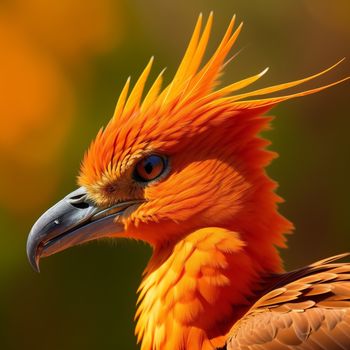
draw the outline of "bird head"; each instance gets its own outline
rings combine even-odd
[[[316,92],[329,86],[282,96],[262,98],[257,97],[283,90],[312,79],[329,70],[301,80],[243,93],[236,93],[257,80],[268,70],[223,87],[218,87],[219,78],[227,61],[227,57],[243,25],[234,30],[234,18],[214,53],[206,63],[202,64],[212,25],[212,14],[202,30],[202,15],[198,20],[185,55],[171,83],[162,89],[163,71],[155,79],[148,92],[143,91],[153,62],[152,58],[130,92],[130,78],[126,83],[121,93],[113,116],[107,126],[99,131],[84,157],[78,179],[80,187],[47,211],[34,225],[28,238],[27,249],[29,259],[34,267],[38,269],[40,257],[47,256],[72,246],[103,237],[130,237],[145,241],[156,247],[169,246],[196,229],[207,227],[229,227],[243,235],[255,234],[278,245],[283,243],[283,234],[291,228],[290,223],[277,214],[276,205],[280,198],[273,192],[276,186],[267,176],[264,169],[275,154],[264,149],[268,142],[257,135],[267,126],[270,119],[263,114],[276,104],[287,99]]]

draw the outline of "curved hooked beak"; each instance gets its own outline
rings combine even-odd
[[[118,221],[118,217],[121,217],[128,208],[134,210],[143,201],[137,200],[122,202],[106,208],[100,208],[96,206],[88,200],[86,191],[84,187],[80,187],[65,197],[52,207],[45,212],[37,221],[32,228],[27,239],[27,255],[30,263],[35,270],[39,273],[39,262],[41,257],[46,257],[70,247],[103,237],[107,237],[124,231],[124,225]]]

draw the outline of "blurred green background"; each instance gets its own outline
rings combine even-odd
[[[0,345],[1,349],[136,349],[133,320],[136,297],[135,292],[150,252],[148,246],[133,242],[95,243],[66,251],[43,261],[41,275],[33,273],[26,259],[25,246],[27,234],[37,217],[49,206],[76,187],[75,180],[83,153],[99,128],[109,120],[122,85],[129,74],[136,78],[151,55],[155,55],[156,61],[153,77],[164,66],[168,67],[166,75],[170,79],[183,53],[199,12],[207,13],[214,9],[215,17],[212,49],[235,12],[246,23],[235,50],[244,49],[228,68],[224,81],[230,82],[257,72],[270,65],[270,71],[257,87],[296,79],[321,70],[345,56],[350,57],[350,0],[321,1],[317,0],[214,1],[108,0],[7,0],[0,3],[0,110],[1,122],[0,145]],[[274,129],[267,134],[280,156],[269,168],[269,174],[280,183],[279,194],[287,200],[280,210],[296,224],[296,233],[289,237],[289,250],[282,252],[289,269],[350,249],[349,183],[350,175],[350,143],[349,82],[318,94],[287,102],[274,109]],[[318,81],[325,83],[350,74],[349,61],[345,61],[339,68]]]

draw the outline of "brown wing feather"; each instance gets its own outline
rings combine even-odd
[[[350,263],[340,263],[335,261],[346,256],[342,255],[323,260],[301,269],[282,275],[270,290],[257,300],[241,320],[234,325],[229,333],[226,348],[228,350],[339,350],[350,350]]]

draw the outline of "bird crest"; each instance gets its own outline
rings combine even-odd
[[[112,118],[105,129],[101,129],[84,158],[79,179],[79,184],[88,187],[94,194],[94,186],[100,189],[100,185],[126,170],[130,164],[136,161],[146,152],[150,152],[154,149],[175,148],[213,127],[213,125],[222,125],[227,120],[238,114],[267,110],[278,103],[293,98],[303,96],[317,92],[339,83],[343,80],[313,89],[295,93],[270,97],[256,98],[291,88],[318,77],[337,66],[342,60],[326,70],[306,78],[239,94],[240,90],[254,83],[267,72],[268,68],[257,74],[222,87],[218,87],[219,79],[225,66],[229,61],[228,56],[241,31],[242,23],[234,30],[235,15],[232,19],[221,41],[212,55],[206,63],[202,64],[211,32],[213,17],[211,13],[202,31],[202,14],[198,18],[195,28],[184,56],[172,80],[163,90],[162,85],[164,70],[157,76],[147,93],[143,93],[154,60],[152,56],[130,93],[130,76],[127,80],[121,92]]]

